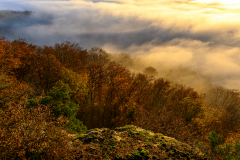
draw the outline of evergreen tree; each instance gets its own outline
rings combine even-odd
[[[78,110],[79,107],[78,104],[73,103],[70,98],[70,94],[71,90],[70,87],[63,82],[62,81],[58,81],[55,85],[49,92],[49,93],[40,100],[40,104],[47,105],[51,105],[51,113],[55,118],[59,118],[61,116],[68,118],[68,122],[64,125],[67,127],[68,127],[72,134],[73,133],[81,133],[87,131],[87,127],[83,125],[81,121],[77,119],[76,118],[76,114]],[[37,99],[30,99],[28,102],[28,107],[32,107],[37,105],[36,100]]]

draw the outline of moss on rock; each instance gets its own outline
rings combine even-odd
[[[192,147],[173,138],[165,136],[160,133],[154,133],[151,131],[142,129],[142,128],[132,125],[128,125],[123,127],[118,127],[113,130],[105,128],[99,128],[88,130],[85,134],[81,134],[75,139],[76,152],[79,152],[79,157],[83,157],[87,159],[91,158],[116,159],[122,160],[131,159],[186,159],[205,159],[204,155],[195,148]],[[78,148],[77,144],[82,146]]]

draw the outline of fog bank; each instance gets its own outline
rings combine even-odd
[[[150,66],[155,67],[158,71],[160,76],[168,77],[169,79],[176,80],[196,88],[201,88],[209,82],[232,89],[240,89],[240,56],[239,52],[240,34],[239,30],[240,22],[239,12],[240,4],[221,1],[176,0],[96,0],[42,1],[38,0],[34,1],[27,0],[23,1],[17,0],[2,0],[0,10],[4,10],[0,12],[0,35],[5,37],[9,40],[24,38],[30,43],[41,45],[52,45],[58,42],[70,41],[79,43],[81,47],[88,49],[94,46],[103,48],[110,53],[127,53],[141,59],[142,64],[134,69],[140,71],[145,67]],[[25,11],[23,10],[34,11],[23,13],[14,13],[6,10]],[[181,67],[191,71],[182,72]]]

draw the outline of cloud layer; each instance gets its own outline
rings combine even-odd
[[[192,73],[179,79],[184,83],[200,89],[204,82],[209,80],[215,84],[224,86],[233,89],[240,89],[240,56],[239,52],[240,34],[239,30],[240,26],[240,19],[239,15],[240,9],[240,4],[223,3],[220,1],[210,1],[205,2],[196,0],[91,0],[52,1],[8,0],[2,0],[0,10],[24,10],[37,11],[27,14],[19,14],[0,12],[0,35],[5,37],[10,40],[16,39],[20,37],[24,38],[29,42],[40,45],[51,45],[57,42],[70,41],[74,41],[80,44],[84,48],[89,48],[95,46],[101,47],[105,49],[109,52],[119,53],[123,52],[131,54],[143,59],[143,63],[142,67],[148,66],[152,66],[158,69],[160,76],[167,76],[170,69],[178,71],[179,66],[195,70],[198,74],[208,78],[200,78],[196,76],[194,82]],[[198,83],[196,79],[202,79]],[[143,69],[139,66],[139,70]],[[173,75],[171,79],[175,79]]]

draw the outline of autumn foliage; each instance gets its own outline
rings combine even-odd
[[[78,44],[67,42],[50,46],[36,46],[28,43],[21,39],[10,42],[4,39],[0,39],[0,105],[1,119],[0,152],[3,153],[0,158],[14,159],[18,158],[27,159],[38,153],[40,158],[44,159],[46,156],[54,158],[54,153],[58,153],[60,157],[72,157],[70,148],[66,149],[67,137],[59,131],[64,129],[70,132],[77,133],[85,132],[87,128],[105,127],[113,129],[113,128],[129,124],[133,124],[146,129],[161,133],[192,144],[194,140],[199,139],[206,142],[205,136],[211,131],[214,130],[224,135],[228,140],[235,135],[239,137],[240,117],[240,103],[239,92],[225,89],[221,87],[209,88],[205,96],[201,95],[192,88],[173,83],[163,78],[158,78],[154,77],[158,73],[155,68],[149,67],[144,70],[145,74],[132,72],[122,65],[115,61],[111,60],[111,56],[104,50],[96,47],[89,50],[83,50]],[[128,61],[134,62],[128,57]],[[52,146],[58,146],[56,149]],[[61,123],[56,123],[61,120]]]

